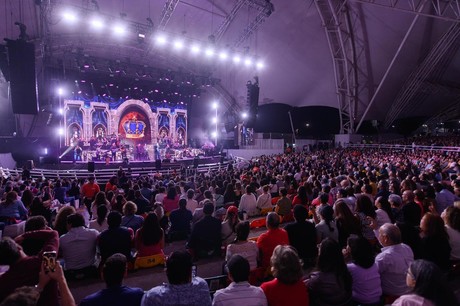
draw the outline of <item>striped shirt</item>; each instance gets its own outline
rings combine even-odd
[[[215,293],[212,305],[219,306],[239,306],[243,305],[248,306],[267,306],[267,300],[264,293],[260,287],[256,287],[249,284],[247,281],[237,283],[233,282],[226,288],[219,290]]]

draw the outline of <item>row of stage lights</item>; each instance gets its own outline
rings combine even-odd
[[[176,52],[187,52],[192,56],[198,57],[197,56],[201,55],[208,59],[217,59],[222,62],[232,62],[233,64],[243,66],[249,68],[255,68],[259,70],[263,69],[265,66],[263,62],[250,56],[241,55],[237,53],[224,50],[220,50],[220,51],[213,46],[208,44],[200,44],[197,42],[192,42],[187,46],[188,41],[182,38],[173,37],[173,36],[166,33],[157,33],[153,37],[153,41],[154,45],[160,48],[164,48],[169,47]],[[127,35],[129,25],[120,21],[112,24],[112,31],[114,36],[121,37]],[[89,19],[89,23],[92,29],[96,31],[101,31],[107,28],[108,26],[101,17],[94,16]],[[76,24],[80,22],[80,19],[78,15],[70,10],[67,10],[62,13],[63,20],[70,24]],[[138,33],[138,39],[146,39],[147,35],[144,33]]]

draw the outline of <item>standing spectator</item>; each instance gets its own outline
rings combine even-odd
[[[76,213],[68,216],[67,221],[69,232],[60,237],[60,252],[65,262],[64,266],[67,276],[79,278],[87,276],[92,276],[96,275],[96,269],[95,265],[96,259],[96,250],[97,240],[99,233],[97,230],[85,228],[85,220],[81,214]]]
[[[379,305],[382,291],[380,276],[377,265],[374,260],[374,254],[372,246],[368,240],[363,237],[356,238],[352,237],[348,239],[347,252],[351,253],[352,263],[348,264],[347,266],[352,276],[352,298],[355,303],[360,304]]]
[[[115,211],[109,213],[107,220],[109,228],[103,232],[99,236],[98,245],[101,255],[101,262],[104,263],[107,258],[116,253],[120,253],[126,256],[129,261],[132,261],[131,250],[131,242],[133,238],[134,234],[132,229],[121,226],[122,217],[120,213]]]
[[[289,245],[289,238],[287,232],[283,229],[279,228],[280,218],[276,212],[272,212],[267,215],[266,220],[266,226],[268,230],[264,233],[259,236],[257,240],[257,245],[260,251],[261,255],[261,265],[264,269],[270,267],[270,259],[276,246],[281,245]]]
[[[306,207],[302,205],[295,205],[294,208],[294,216],[295,222],[287,225],[284,228],[288,234],[290,245],[294,247],[297,251],[299,256],[303,262],[303,267],[306,268],[312,267],[316,263],[317,249],[317,239],[315,225],[312,223],[306,220],[308,215],[308,211]]]
[[[171,225],[169,232],[169,236],[171,240],[178,240],[187,239],[191,232],[192,212],[186,208],[187,203],[187,199],[179,199],[179,208],[172,211],[169,218]]]
[[[448,206],[453,206],[455,199],[455,195],[446,188],[447,187],[440,183],[434,183],[433,186],[436,192],[436,208],[435,206],[436,212],[440,215]]]
[[[361,232],[362,236],[368,240],[372,245],[377,245],[377,240],[375,234],[371,225],[373,219],[374,221],[376,217],[376,213],[370,198],[365,195],[360,195],[357,199],[356,209],[356,213],[360,221],[361,227]]]
[[[209,292],[209,288],[205,280],[199,277],[192,277],[192,258],[189,252],[183,251],[174,251],[168,258],[166,264],[166,273],[169,283],[164,283],[149,290],[145,293],[141,303],[142,306],[178,305],[201,306],[211,306],[211,300]]]
[[[286,245],[278,245],[274,250],[270,260],[271,262],[272,272],[275,279],[271,281],[263,283],[261,287],[267,297],[268,305],[277,306],[282,306],[286,305],[295,306],[309,306],[309,297],[307,288],[301,279],[302,275],[301,263],[296,251],[293,247]]]
[[[338,241],[339,235],[338,229],[336,224],[334,220],[334,212],[332,207],[328,205],[324,205],[326,206],[318,208],[321,221],[316,225],[317,243],[318,245],[324,239],[328,237]]]
[[[187,246],[193,253],[197,257],[204,257],[216,255],[220,255],[221,239],[221,222],[217,219],[212,216],[214,209],[214,205],[211,203],[206,203],[203,208],[204,217],[194,225]]]
[[[387,223],[380,227],[379,232],[379,242],[383,247],[381,252],[377,255],[375,260],[379,270],[381,281],[382,289],[385,299],[386,304],[390,303],[400,296],[407,293],[409,289],[406,284],[406,272],[410,265],[414,259],[413,253],[409,246],[401,242],[401,234],[399,228],[395,225]]]
[[[309,291],[310,299],[313,305],[346,305],[351,300],[352,282],[352,277],[346,266],[340,245],[334,240],[330,238],[326,238],[321,244],[319,250],[319,254],[317,264],[317,268],[318,272],[313,273],[307,282],[307,286]]]
[[[240,305],[243,300],[245,306],[263,306],[267,305],[267,300],[264,293],[260,287],[251,286],[248,281],[250,272],[250,266],[248,260],[239,255],[233,255],[227,263],[228,271],[228,278],[232,281],[228,287],[217,291],[214,295],[212,306],[236,306]]]
[[[449,236],[449,242],[451,249],[450,259],[454,261],[460,261],[460,208],[452,206],[445,209],[445,214],[444,221],[446,230]]]
[[[415,197],[413,191],[411,190],[405,190],[402,195],[403,206],[401,209],[403,214],[404,222],[414,226],[419,226],[422,215],[422,210],[414,201]]]
[[[104,264],[102,270],[102,277],[106,284],[106,288],[99,291],[86,297],[80,302],[79,306],[98,306],[102,305],[119,306],[140,306],[144,291],[140,288],[132,288],[123,285],[123,279],[126,275],[127,271],[127,258],[122,254],[117,253],[109,257]]]
[[[43,252],[48,251],[53,251],[57,252],[59,248],[59,238],[57,232],[53,230],[41,230],[35,231],[27,232],[20,236],[16,237],[15,241],[8,237],[4,237],[0,242],[0,265],[8,265],[10,269],[0,276],[0,301],[2,301],[17,288],[24,286],[36,286],[39,282],[39,274],[41,269]],[[53,281],[47,284],[43,289],[37,304],[39,306],[55,306],[59,305],[58,296],[57,283]],[[43,241],[43,247],[37,256],[27,256],[23,251],[19,244],[24,240],[29,238],[34,239],[38,239]]]
[[[81,188],[81,198],[86,206],[88,210],[88,211],[91,215],[91,205],[94,200],[96,195],[100,190],[99,186],[95,181],[95,176],[91,174],[88,178],[88,182],[84,184]]]
[[[440,269],[446,272],[450,269],[450,256],[451,248],[449,242],[449,237],[446,231],[443,220],[440,216],[429,213],[428,212],[422,219],[420,224],[421,234],[420,232],[421,240],[421,254],[420,258],[431,261],[436,264],[437,264]]]
[[[163,252],[165,241],[165,237],[163,229],[161,228],[156,214],[152,212],[147,215],[141,228],[136,231],[134,242],[135,248],[137,252],[137,257],[142,257],[154,255],[159,254],[163,254]]]
[[[361,229],[359,219],[353,215],[343,198],[339,198],[334,204],[335,222],[337,227],[338,233],[338,242],[342,248],[346,247],[348,238],[352,235],[357,236],[361,234]]]

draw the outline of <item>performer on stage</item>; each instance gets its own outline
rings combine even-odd
[[[161,160],[161,155],[157,145],[155,145],[154,148],[154,159],[157,160]]]
[[[116,154],[118,150],[118,148],[116,144],[116,142],[113,142],[110,149],[112,154],[112,161],[115,161],[116,159]]]
[[[82,161],[82,148],[77,144],[74,149],[74,162],[78,161]]]

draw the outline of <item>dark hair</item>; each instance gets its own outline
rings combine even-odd
[[[409,269],[415,281],[415,285],[412,292],[429,300],[437,306],[450,305],[459,305],[444,275],[437,265],[429,261],[420,259],[412,262]]]
[[[24,230],[26,232],[44,229],[46,227],[47,223],[46,219],[43,216],[39,215],[37,216],[32,216],[27,219]]]
[[[293,211],[294,217],[297,222],[301,222],[305,221],[308,216],[308,211],[306,207],[302,205],[295,205]]]
[[[375,262],[374,258],[374,254],[371,243],[364,237],[349,237],[348,240],[348,245],[350,248],[352,260],[355,264],[365,269],[370,268]]]
[[[121,225],[122,217],[121,213],[117,211],[112,211],[108,214],[107,221],[109,228],[116,228],[120,226]]]
[[[446,222],[449,227],[459,232],[460,232],[460,208],[453,206],[448,206],[446,210]]]
[[[139,231],[142,241],[143,244],[148,246],[157,244],[162,238],[163,236],[163,232],[156,214],[152,212],[150,212],[145,219],[143,224]]]
[[[443,219],[438,215],[435,215],[431,213],[426,213],[423,217],[424,222],[425,226],[422,226],[422,228],[424,236],[442,240],[447,240],[450,238],[449,237],[445,228]]]
[[[206,202],[204,205],[203,209],[203,213],[206,215],[211,215],[214,211],[214,205],[211,203],[210,202]]]
[[[275,212],[269,212],[267,215],[266,220],[266,224],[268,228],[278,228],[280,223],[280,219],[279,215]]]
[[[283,195],[283,197],[287,196],[288,191],[287,190],[285,187],[281,187],[279,190],[279,191],[282,197]]]
[[[81,227],[81,226],[85,226],[85,221],[84,217],[80,214],[79,213],[75,213],[68,216],[67,217],[67,224],[70,224],[72,228]]]
[[[24,286],[15,289],[14,292],[9,295],[2,301],[1,306],[33,306],[37,305],[38,300],[40,296],[39,292],[33,287],[28,286]]]
[[[334,232],[334,228],[329,224],[334,220],[334,215],[333,217],[334,212],[332,207],[328,205],[326,205],[319,210],[319,212],[321,216],[324,220],[328,227],[330,232]]]
[[[121,285],[124,276],[126,272],[127,265],[127,261],[126,256],[120,253],[117,253],[112,255],[105,261],[102,272],[103,272],[103,277],[107,287],[112,287]]]
[[[328,203],[329,199],[329,195],[326,193],[321,193],[320,198],[319,196],[320,200],[320,203],[324,204]]]
[[[20,250],[18,246],[14,240],[9,237],[3,237],[3,238],[0,242],[0,265],[8,265],[10,266],[16,262],[20,259]]]
[[[300,203],[304,205],[308,204],[308,198],[305,186],[301,185],[301,187],[300,185],[297,192],[297,196],[300,200],[302,202]]]
[[[360,222],[358,218],[355,217],[349,207],[343,200],[340,199],[335,202],[334,206],[334,210],[336,217],[336,222],[342,226],[341,228],[343,228],[350,233],[359,233],[361,230]]]
[[[287,285],[296,283],[302,276],[302,265],[297,252],[292,246],[286,245],[278,245],[274,250],[270,260],[271,263],[273,276],[277,278],[279,282]]]
[[[356,212],[361,212],[365,214],[367,216],[369,216],[375,219],[376,217],[376,213],[373,205],[371,200],[368,196],[364,195],[360,195],[357,197],[356,206]]]
[[[96,194],[95,198],[94,203],[99,206],[100,205],[106,204],[107,200],[105,192],[101,191],[100,191]]]
[[[246,241],[249,235],[250,230],[250,226],[249,221],[238,222],[235,228],[236,232],[236,236],[234,242],[241,241]]]
[[[340,246],[338,242],[333,239],[329,237],[324,239],[321,243],[319,250],[319,255],[317,261],[317,267],[320,272],[330,272],[335,274],[337,279],[339,283],[344,285],[344,287],[347,292],[351,291],[352,285],[352,278],[350,273],[345,263],[342,251]]]
[[[106,218],[108,211],[108,209],[106,205],[101,205],[97,207],[97,222],[99,225],[103,225],[102,224]]]
[[[177,193],[175,187],[170,187],[169,189],[168,187],[168,191],[166,197],[167,198],[173,200],[176,198]]]
[[[187,200],[182,198],[182,199],[179,200],[179,204],[178,202],[180,208],[186,208]]]
[[[250,272],[250,266],[248,260],[240,255],[236,254],[231,257],[227,263],[228,270],[234,282],[238,283],[239,282],[248,281],[249,276]]]
[[[166,265],[166,272],[169,283],[174,285],[185,284],[190,282],[192,266],[192,257],[189,252],[185,251],[176,251],[171,253],[167,260]]]
[[[380,204],[382,210],[386,212],[391,221],[391,223],[395,223],[395,218],[389,202],[388,199],[382,196],[380,197],[379,197],[375,200],[378,200]]]

